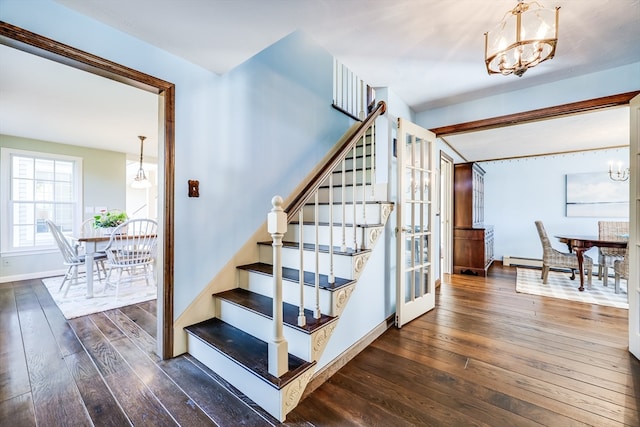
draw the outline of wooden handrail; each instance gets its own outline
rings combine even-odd
[[[296,197],[292,201],[285,210],[288,216],[289,221],[295,217],[299,211],[309,200],[319,188],[322,183],[334,170],[371,126],[375,119],[386,112],[386,103],[383,101],[379,101],[375,108],[353,133],[316,174]]]

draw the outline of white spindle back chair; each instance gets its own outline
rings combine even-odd
[[[118,276],[115,282],[115,298],[118,299],[119,288],[123,278],[123,272],[127,272],[129,281],[137,277],[144,276],[147,285],[155,284],[154,275],[154,268],[157,251],[157,222],[150,219],[131,219],[115,228],[105,249],[109,267],[105,292],[113,283],[112,277],[113,270],[118,270]]]

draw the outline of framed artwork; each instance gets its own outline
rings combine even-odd
[[[566,174],[566,217],[610,217],[629,218],[629,181],[613,181],[607,172],[598,172],[594,173],[588,173]]]

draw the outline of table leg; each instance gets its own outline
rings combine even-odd
[[[92,251],[87,251],[85,255],[86,278],[87,288],[87,298],[93,298],[93,273],[94,259],[94,255]]]
[[[583,254],[585,250],[584,248],[574,248],[577,257],[578,263],[580,282],[579,292],[580,291],[584,291],[584,271],[583,266],[584,258]]]

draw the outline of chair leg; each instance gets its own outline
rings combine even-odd
[[[547,266],[543,265],[542,272],[542,278],[543,284],[547,284],[548,275],[549,271],[549,266]]]
[[[615,271],[614,277],[615,293],[618,294],[620,293],[620,274],[616,272]]]
[[[73,267],[74,266],[69,266],[65,274],[62,282],[58,290],[59,293],[62,290],[65,283],[69,278],[70,276],[71,271]]]
[[[72,276],[67,286],[63,295],[63,297],[66,297],[69,290],[72,285],[77,285],[78,283],[78,266],[74,265],[69,267],[72,269]]]
[[[608,267],[607,265],[603,265],[603,272],[602,276],[603,286],[608,286]]]

